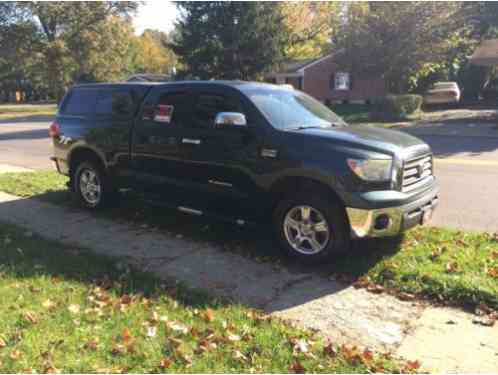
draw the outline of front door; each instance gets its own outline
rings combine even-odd
[[[245,114],[244,105],[237,94],[224,91],[196,89],[192,111],[192,119],[184,131],[182,139],[182,147],[184,151],[186,168],[189,173],[185,176],[190,185],[194,186],[199,195],[205,197],[198,209],[206,210],[236,219],[243,219],[247,216],[252,214],[251,209],[256,208],[251,201],[260,193],[255,183],[255,174],[258,170],[257,165],[262,162],[258,154],[261,137],[250,120],[250,116],[246,116],[249,122],[246,127],[230,127],[216,128],[214,124],[216,115],[221,112],[237,112]]]

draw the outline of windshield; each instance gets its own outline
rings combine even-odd
[[[346,126],[346,123],[332,111],[322,104],[308,95],[296,90],[287,90],[279,88],[272,89],[267,88],[263,89],[253,89],[245,92],[258,109],[264,114],[273,126],[279,129],[284,130],[312,127]]]

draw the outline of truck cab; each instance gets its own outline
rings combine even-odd
[[[328,108],[304,93],[283,86],[241,81],[192,81],[194,82],[98,84],[79,85],[72,88],[62,101],[56,118],[49,131],[54,145],[54,161],[58,171],[70,177],[69,185],[85,207],[96,209],[104,207],[120,188],[131,188],[140,192],[149,200],[187,214],[209,216],[243,225],[249,222],[270,222],[283,251],[305,262],[315,262],[333,258],[338,252],[347,251],[353,238],[393,236],[404,230],[428,220],[438,202],[439,186],[433,174],[432,152],[427,144],[405,133],[371,127],[349,126]]]

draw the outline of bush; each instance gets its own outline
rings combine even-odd
[[[372,120],[381,121],[391,121],[404,120],[408,118],[408,116],[413,115],[420,110],[423,100],[422,96],[418,95],[406,94],[404,95],[389,95],[383,98],[373,101],[371,109],[370,116]]]

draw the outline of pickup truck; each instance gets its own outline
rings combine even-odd
[[[54,148],[53,160],[59,172],[70,177],[68,185],[86,208],[97,209],[110,203],[121,188],[135,189],[149,201],[168,206],[186,214],[207,216],[230,221],[235,224],[266,223],[273,226],[276,238],[284,251],[304,262],[321,262],[349,249],[353,238],[394,236],[409,228],[427,222],[438,202],[439,186],[433,174],[433,157],[429,145],[405,133],[365,126],[349,126],[326,106],[300,91],[269,84],[237,81],[186,81],[167,83],[138,82],[115,84],[86,84],[73,87],[62,100],[55,120],[49,129]]]

